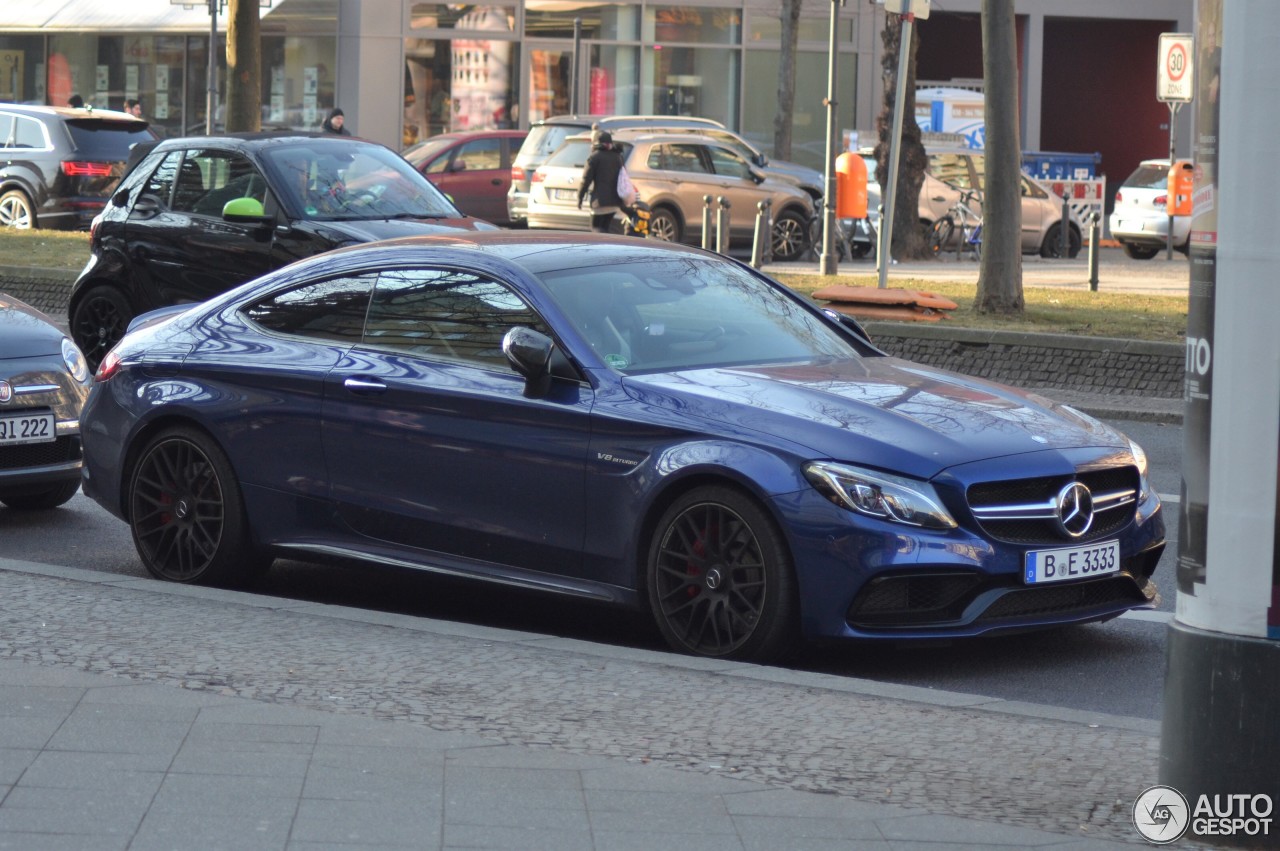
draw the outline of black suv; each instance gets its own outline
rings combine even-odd
[[[124,172],[131,148],[139,142],[150,142],[157,138],[146,122],[126,113],[100,110],[0,103],[0,227],[66,229],[88,229],[94,216],[102,210],[111,191]]]
[[[462,215],[448,199],[398,154],[379,144],[349,137],[304,133],[256,134],[170,139],[139,150],[135,165],[126,175],[93,225],[90,260],[72,288],[68,314],[72,336],[94,368],[124,333],[132,316],[163,306],[204,300],[290,262],[341,246],[403,236],[493,228],[489,223]]]

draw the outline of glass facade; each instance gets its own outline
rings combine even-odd
[[[563,113],[693,115],[715,119],[744,134],[767,153],[772,145],[780,25],[776,6],[755,7],[756,0],[685,6],[664,2],[583,2],[564,0],[513,0],[477,5],[399,0],[376,0],[401,11],[403,89],[386,96],[403,99],[401,144],[406,146],[442,132],[527,126],[543,118]],[[144,116],[166,135],[203,132],[208,89],[208,32],[164,33],[101,33],[50,29],[37,33],[0,33],[0,100],[64,104],[75,94],[93,106],[120,109],[128,98],[141,100]],[[262,127],[317,130],[335,101],[341,71],[338,66],[339,7],[345,0],[276,0],[262,19]],[[814,81],[825,83],[827,23],[823,7],[807,8],[800,24],[793,160],[816,164],[826,119]],[[842,126],[852,127],[855,20],[840,21],[843,79]],[[225,35],[219,32],[216,48],[219,93],[225,90]]]

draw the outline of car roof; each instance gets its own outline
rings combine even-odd
[[[687,116],[651,115],[574,115],[553,116],[534,122],[533,126],[546,125],[572,125],[590,128],[598,126],[603,129],[637,127],[643,127],[650,124],[660,125],[665,123],[669,126],[703,126],[724,129],[724,125],[717,121],[706,118]]]
[[[103,120],[148,123],[127,112],[105,109],[99,109],[90,107],[78,108],[32,104],[24,104],[4,102],[0,104],[1,110],[24,113],[29,115],[57,117],[68,119],[92,119],[97,118]]]
[[[186,136],[162,141],[157,145],[158,149],[167,150],[206,146],[228,147],[239,150],[255,150],[279,144],[302,141],[327,140],[334,142],[382,147],[379,143],[358,137],[335,135],[331,133],[304,131],[259,131],[222,134]]]

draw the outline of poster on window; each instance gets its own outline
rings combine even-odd
[[[453,109],[449,128],[455,131],[511,127],[508,97],[510,89],[512,42],[486,39],[455,39],[452,48],[452,80],[451,95]],[[477,7],[462,17],[457,24],[457,29],[510,32],[510,24],[504,7]]]
[[[0,101],[7,102],[22,102],[23,84],[22,74],[23,64],[23,50],[0,50]]]
[[[139,66],[130,64],[125,66],[125,97],[129,99],[137,99],[139,91]]]
[[[106,94],[110,88],[109,66],[104,64],[96,65],[95,86],[95,90],[100,100],[104,99]]]
[[[155,96],[155,102],[154,115],[157,120],[165,120],[170,117],[169,94],[167,91],[158,91]]]

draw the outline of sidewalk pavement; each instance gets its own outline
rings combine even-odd
[[[492,628],[0,559],[0,850],[329,849],[687,850],[976,849],[1094,849],[1141,843],[1129,815],[1134,797],[1157,780],[1158,724],[1152,722],[928,689],[696,658]]]

